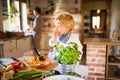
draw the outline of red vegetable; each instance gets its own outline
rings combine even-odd
[[[45,78],[49,77],[49,75],[47,74],[45,74]]]
[[[41,67],[44,67],[46,65],[44,64],[40,64]]]
[[[20,62],[14,62],[11,63],[10,62],[11,66],[12,64],[15,69],[19,69],[22,63],[23,62],[18,61]]]

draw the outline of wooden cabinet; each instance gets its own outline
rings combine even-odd
[[[24,37],[26,38],[21,38],[16,40],[17,48],[17,55],[18,53],[17,57],[19,57],[23,55],[23,52],[27,51],[32,49],[32,37]]]
[[[107,48],[107,62],[106,66],[107,64],[106,69],[106,80],[120,80],[120,59],[119,59],[115,56],[116,54],[118,52],[115,48],[120,46],[120,43],[118,42],[113,42],[113,44],[112,45],[108,45]],[[119,54],[120,54],[120,53],[119,52]],[[116,52],[116,51],[117,51],[117,52]]]
[[[17,58],[22,56],[24,51],[28,51],[32,49],[32,38],[28,36],[29,37],[18,38],[20,39],[17,38],[5,40],[2,40],[2,43],[0,43],[0,58],[5,57],[5,58],[10,57],[16,57]]]

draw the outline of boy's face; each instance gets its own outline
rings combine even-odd
[[[63,24],[58,21],[60,20],[56,20],[55,24],[56,26],[56,27],[60,33],[60,35],[64,35],[68,33],[70,29],[68,28],[70,27],[68,27]]]

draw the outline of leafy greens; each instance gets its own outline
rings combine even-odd
[[[78,47],[77,43],[73,42],[69,42],[67,46],[64,46],[59,43],[57,43],[55,48],[56,50],[59,54],[57,57],[58,62],[62,64],[75,64],[79,61],[79,57],[81,54],[81,53],[78,49]]]

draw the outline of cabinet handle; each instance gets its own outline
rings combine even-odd
[[[27,39],[22,39],[25,41]]]
[[[13,50],[10,50],[10,52],[13,52]]]
[[[9,42],[12,43],[11,39]]]

